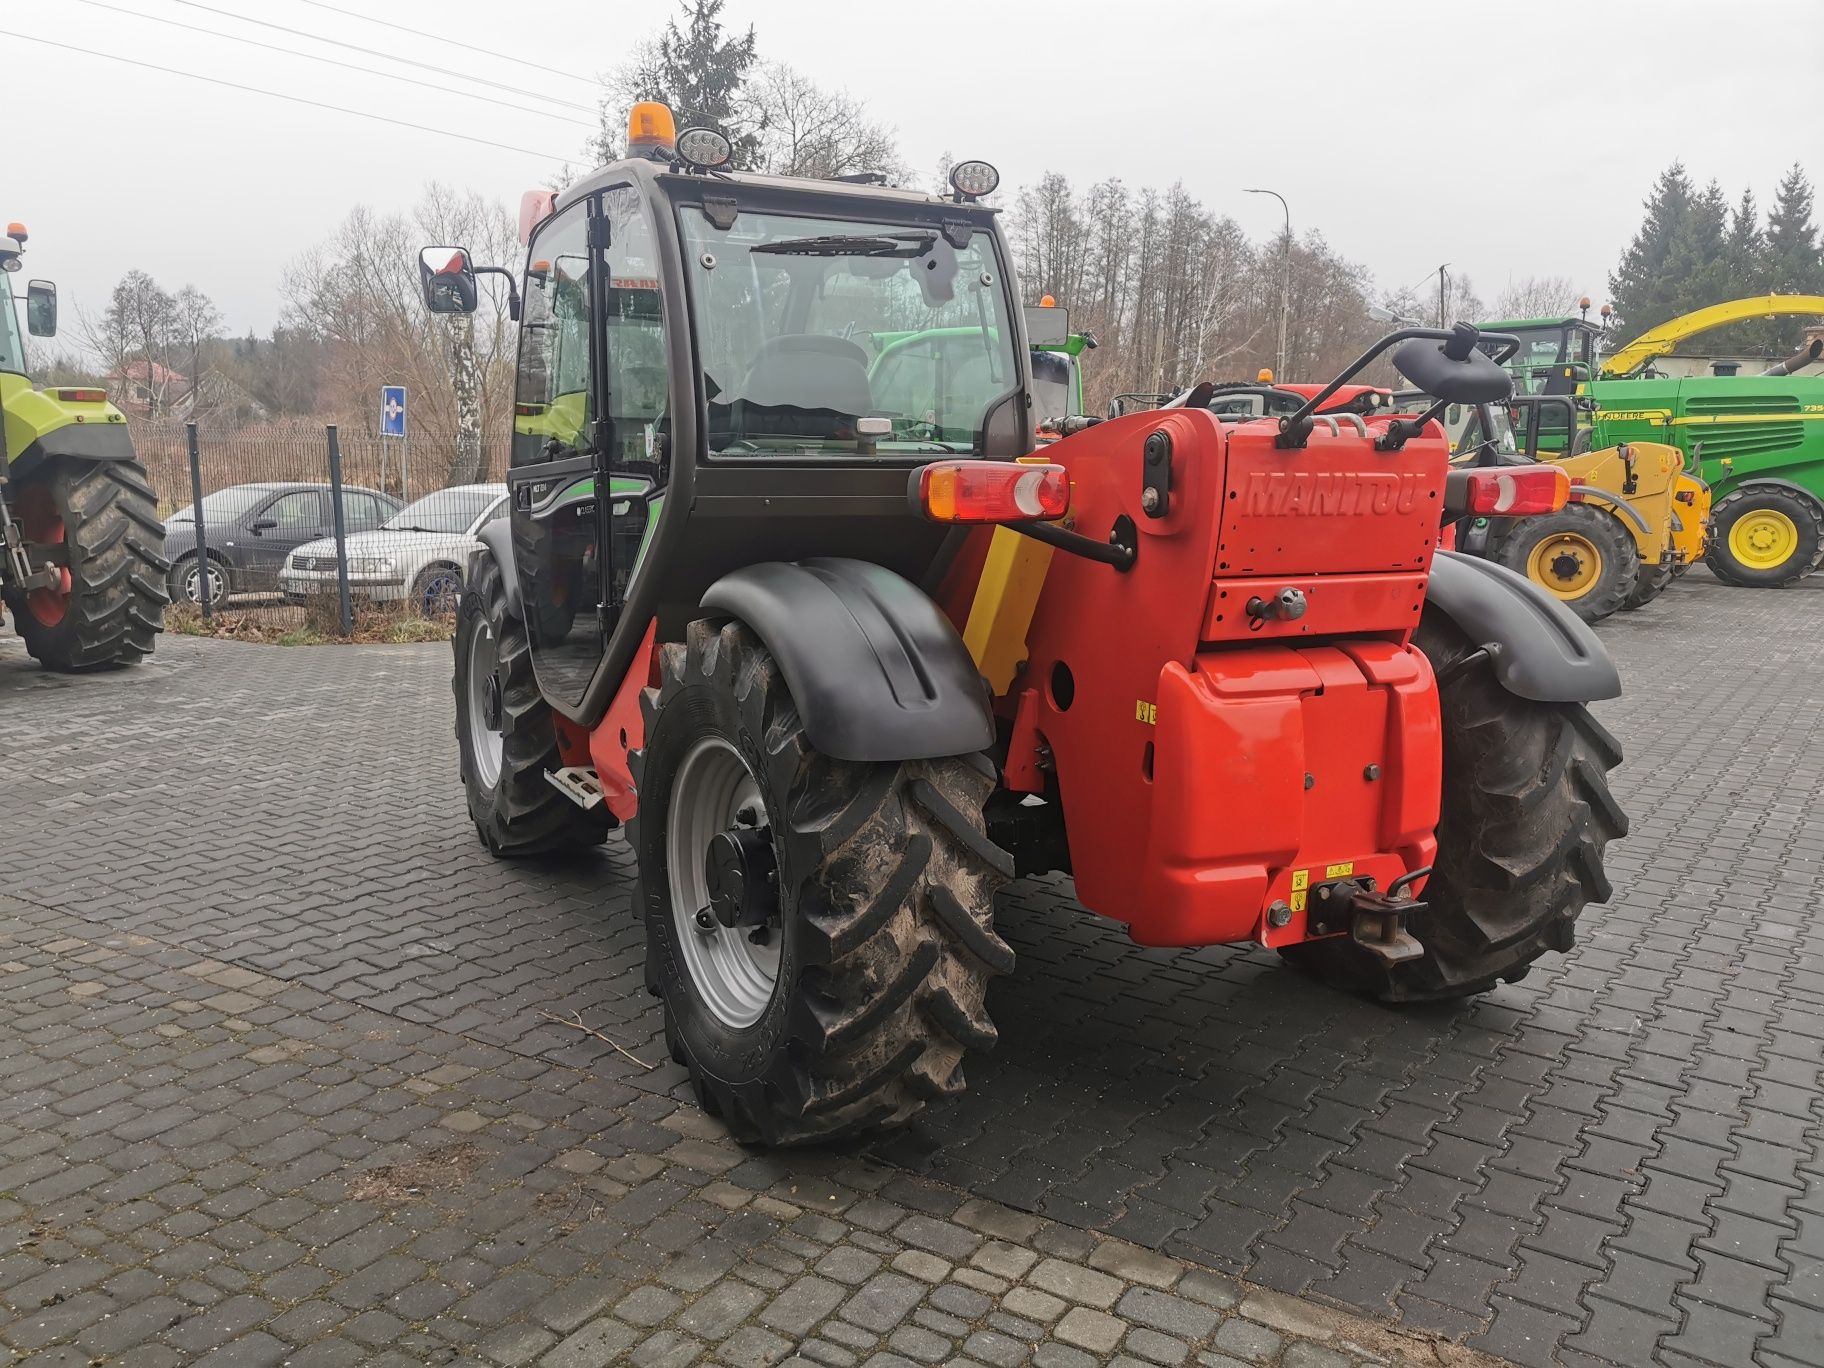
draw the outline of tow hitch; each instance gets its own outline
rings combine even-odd
[[[1320,884],[1313,891],[1307,925],[1308,934],[1313,937],[1348,932],[1354,940],[1389,966],[1424,956],[1426,950],[1407,928],[1409,917],[1426,909],[1426,904],[1407,895],[1404,890],[1429,871],[1421,869],[1402,876],[1385,893],[1375,889],[1373,878],[1338,880]]]

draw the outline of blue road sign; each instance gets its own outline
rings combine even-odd
[[[384,386],[381,395],[381,435],[401,437],[406,436],[407,412],[407,391],[405,386]]]

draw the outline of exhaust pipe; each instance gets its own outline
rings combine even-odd
[[[1824,354],[1824,337],[1812,339],[1807,345],[1792,356],[1762,372],[1763,376],[1779,376],[1790,375],[1818,361]]]

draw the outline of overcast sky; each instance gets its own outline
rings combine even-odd
[[[1796,160],[1824,179],[1824,129],[1815,106],[1824,77],[1824,3],[1661,0],[1657,3],[1192,3],[1188,0],[862,5],[849,0],[728,0],[727,19],[756,25],[761,53],[867,98],[915,168],[932,168],[944,152],[996,162],[1008,192],[1052,169],[1082,185],[1115,174],[1137,187],[1174,181],[1259,239],[1279,229],[1280,205],[1240,187],[1270,185],[1289,200],[1295,232],[1319,229],[1339,251],[1371,269],[1381,296],[1426,280],[1447,261],[1490,299],[1512,278],[1558,273],[1598,298],[1656,174],[1677,156],[1699,181],[1717,177],[1732,200],[1750,185],[1765,207],[1782,172]],[[278,317],[281,270],[360,202],[386,211],[407,207],[430,179],[478,189],[512,205],[585,140],[585,112],[546,102],[549,118],[171,27],[133,11],[450,85],[453,78],[237,21],[239,14],[503,84],[469,89],[528,105],[532,94],[592,105],[590,84],[667,17],[667,4],[595,0],[331,0],[341,12],[295,0],[7,0],[0,15],[0,92],[9,147],[0,158],[0,221],[23,220],[33,233],[26,274],[57,279],[67,304],[96,311],[121,273],[140,267],[170,289],[192,282],[217,300],[231,332],[266,331]],[[22,40],[27,35],[527,149],[488,147]],[[495,58],[379,27],[357,11],[495,51]]]

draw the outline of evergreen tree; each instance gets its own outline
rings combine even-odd
[[[751,166],[757,163],[761,122],[744,93],[745,82],[757,59],[756,36],[751,24],[746,33],[725,36],[720,16],[726,0],[686,0],[683,28],[674,17],[659,40],[656,69],[659,89],[653,97],[666,99],[677,119],[679,130],[692,125],[706,125],[723,131],[733,142],[735,166]]]
[[[1746,189],[1730,215],[1728,236],[1724,248],[1723,293],[1713,303],[1765,292],[1764,238],[1761,230],[1758,204],[1751,188]],[[1759,354],[1769,345],[1764,324],[1744,321],[1705,335],[1702,346],[1711,351]]]
[[[1768,219],[1763,257],[1765,269],[1757,292],[1824,295],[1824,251],[1813,216],[1814,204],[1813,190],[1801,167],[1796,162],[1780,182]],[[1792,317],[1769,320],[1766,341],[1773,355],[1784,356],[1799,347],[1808,318]]]
[[[1644,204],[1645,218],[1608,282],[1620,331],[1617,336],[1632,338],[1681,312],[1668,272],[1676,240],[1690,215],[1693,198],[1692,185],[1681,162],[1674,162],[1659,178]]]
[[[1743,292],[1731,269],[1729,209],[1721,186],[1713,180],[1701,193],[1693,197],[1686,213],[1673,232],[1665,266],[1663,286],[1669,310],[1668,318],[1740,296]]]

